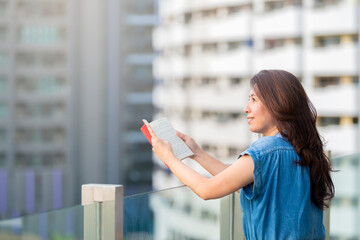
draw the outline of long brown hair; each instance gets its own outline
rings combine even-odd
[[[329,207],[329,201],[333,198],[335,190],[330,174],[332,170],[330,161],[324,151],[324,146],[316,127],[317,112],[307,95],[299,80],[291,73],[281,70],[263,70],[254,76],[251,80],[250,84],[259,97],[262,102],[269,110],[276,121],[276,125],[282,136],[286,137],[302,160],[295,162],[301,166],[309,166],[310,171],[311,189],[311,198],[313,203],[321,210],[325,207]]]

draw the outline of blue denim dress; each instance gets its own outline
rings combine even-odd
[[[273,239],[277,240],[286,239],[325,239],[325,230],[323,224],[323,211],[319,209],[312,203],[310,195],[310,176],[308,167],[303,167],[293,162],[301,160],[292,145],[279,134],[272,136],[263,137],[254,142],[248,149],[242,152],[240,156],[245,155],[250,155],[254,163],[254,182],[241,189],[240,194],[240,200],[243,217],[243,228],[246,239]]]

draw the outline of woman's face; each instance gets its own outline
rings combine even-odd
[[[249,97],[249,101],[245,107],[244,110],[245,114],[246,112],[250,131],[263,134],[265,136],[272,136],[278,133],[279,132],[275,124],[275,120],[271,115],[269,111],[265,106],[260,100],[253,88],[250,92]]]

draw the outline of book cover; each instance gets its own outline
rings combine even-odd
[[[158,137],[167,141],[171,144],[173,151],[175,155],[178,159],[182,160],[193,155],[193,153],[183,140],[177,136],[176,131],[168,120],[167,118],[161,118],[156,120],[149,123],[148,124],[150,125],[154,132]],[[149,142],[152,144],[151,140],[151,136],[147,127],[145,123],[140,129],[143,133]],[[147,122],[146,120],[143,121]]]

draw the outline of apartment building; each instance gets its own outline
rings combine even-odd
[[[71,97],[70,96],[72,81],[69,70],[70,45],[71,41],[68,30],[69,26],[67,13],[68,7],[65,1],[7,1],[1,0],[0,5],[0,61],[1,101],[0,105],[1,117],[1,159],[0,163],[1,187],[1,216],[15,216],[26,213],[32,213],[37,210],[61,207],[67,199],[62,197],[63,193],[72,191],[71,187],[65,190],[63,186],[65,180],[64,175],[72,177],[69,161],[69,143],[68,139],[70,124],[69,118]]]
[[[284,69],[296,75],[303,84],[318,113],[318,128],[325,141],[328,150],[331,150],[333,158],[358,152],[360,148],[360,130],[359,126],[360,104],[360,66],[359,27],[360,11],[359,1],[349,0],[285,0],[273,1],[261,0],[253,1],[247,0],[203,1],[165,0],[159,2],[160,25],[154,33],[154,46],[160,53],[154,63],[154,73],[156,80],[154,91],[155,118],[167,116],[176,128],[189,134],[205,149],[215,156],[226,162],[233,162],[241,151],[251,144],[257,136],[249,132],[243,109],[248,99],[249,79],[261,69]],[[334,183],[338,191],[331,210],[331,238],[336,239],[360,239],[360,233],[357,227],[360,219],[359,190],[355,185],[360,175],[360,163],[359,157],[333,159],[335,168],[340,170],[342,174],[334,173]],[[154,162],[159,166],[153,175],[155,188],[169,187],[180,183],[155,158]],[[201,172],[197,165],[190,161],[187,163]]]
[[[153,0],[129,0],[122,4],[126,10],[124,20],[125,24],[124,31],[121,33],[123,40],[121,44],[124,50],[124,57],[123,75],[122,79],[126,79],[126,83],[122,85],[122,92],[125,99],[122,102],[126,104],[120,107],[121,111],[120,116],[124,116],[124,124],[120,125],[122,129],[120,133],[121,138],[120,142],[120,146],[124,146],[121,156],[125,163],[123,170],[120,174],[124,179],[125,190],[127,194],[148,191],[152,188],[152,168],[153,168],[151,148],[147,140],[143,135],[140,130],[142,123],[141,119],[152,120],[153,111],[152,92],[154,80],[153,79],[153,60],[155,56],[152,41],[152,34],[154,27],[158,24],[157,7],[157,1]]]
[[[151,149],[146,147],[146,140],[138,134],[142,118],[152,119],[152,48],[151,31],[157,20],[155,16],[155,1],[104,1],[38,0],[34,1],[22,0],[0,0],[0,197],[0,218],[9,217],[80,204],[80,184],[89,183],[125,184],[129,193],[151,188]]]

